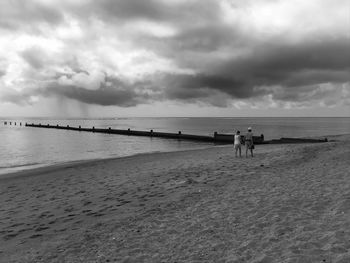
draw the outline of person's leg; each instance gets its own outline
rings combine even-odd
[[[239,145],[239,157],[241,157],[241,145]]]
[[[237,153],[238,149],[236,145],[234,146],[235,150],[235,157],[237,157]]]

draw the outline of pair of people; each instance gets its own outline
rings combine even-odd
[[[250,151],[251,155],[252,158],[253,156],[253,152],[254,146],[253,139],[253,135],[251,127],[249,127],[248,130],[247,135],[246,133],[244,142],[246,146],[246,157],[248,157],[248,150]],[[236,158],[239,151],[239,157],[241,157],[241,145],[243,144],[242,141],[242,136],[240,135],[240,131],[237,131],[235,135],[234,136],[234,142],[235,154]]]

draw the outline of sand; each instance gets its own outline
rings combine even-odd
[[[264,145],[256,147],[254,158],[235,158],[232,145],[180,152],[144,154],[125,158],[70,164],[22,172],[0,177],[0,262],[308,262],[350,262],[350,135],[331,137],[335,141],[319,144],[279,145]]]

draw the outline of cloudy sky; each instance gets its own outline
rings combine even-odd
[[[0,116],[80,116],[84,117],[103,116],[350,116],[350,4],[349,0],[135,0],[0,0]]]

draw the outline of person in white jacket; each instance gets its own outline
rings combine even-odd
[[[234,136],[234,143],[235,155],[237,158],[237,154],[239,151],[239,157],[241,157],[241,138],[240,131],[237,131],[235,135]]]

